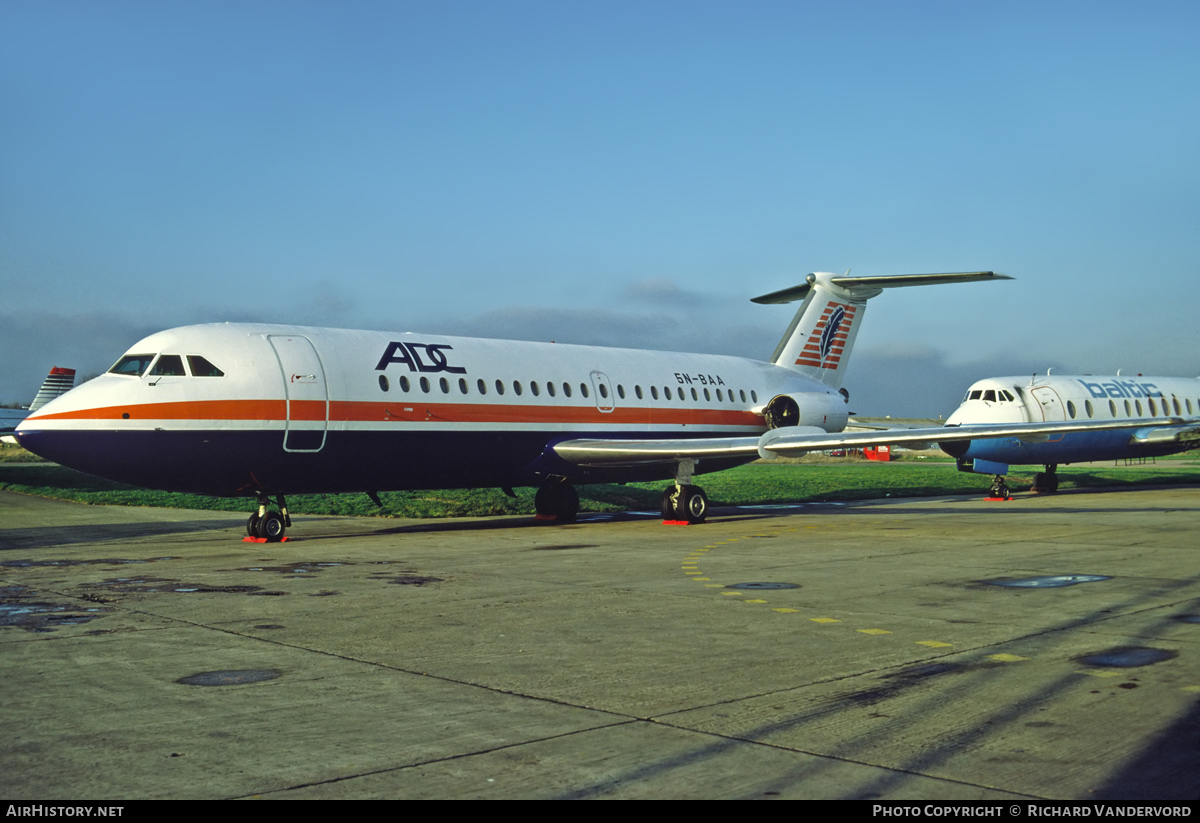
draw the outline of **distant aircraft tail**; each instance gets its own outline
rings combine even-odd
[[[809,274],[803,284],[755,298],[753,302],[764,304],[785,303],[803,299],[802,304],[771,358],[773,363],[790,368],[833,388],[840,387],[851,349],[861,324],[867,301],[887,288],[1002,279],[1012,279],[1004,275],[991,272],[892,275],[871,277],[856,277],[821,272]]]
[[[72,388],[77,370],[57,367],[53,367],[41,387],[30,406],[29,411],[35,411],[60,395],[64,394]]]

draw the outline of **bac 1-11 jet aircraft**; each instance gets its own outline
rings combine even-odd
[[[135,344],[110,370],[31,415],[16,430],[20,444],[45,458],[100,477],[149,488],[223,496],[254,495],[259,503],[246,528],[251,536],[279,541],[289,523],[285,494],[365,492],[378,503],[378,491],[448,488],[538,486],[534,504],[539,516],[570,521],[579,509],[574,484],[674,479],[661,498],[664,518],[699,523],[707,517],[707,498],[691,477],[758,459],[838,447],[942,441],[1085,428],[1074,422],[971,427],[969,435],[950,429],[841,433],[848,415],[842,376],[868,300],[891,287],[1006,279],[991,272],[866,277],[816,273],[797,286],[754,299],[761,304],[804,300],[770,362],[723,356],[414,334],[239,323],[188,326],[159,332]]]
[[[1127,428],[945,442],[941,448],[956,459],[960,470],[994,475],[991,495],[1006,498],[1011,494],[1004,478],[1011,465],[1043,465],[1046,471],[1035,474],[1034,492],[1058,491],[1057,467],[1061,464],[1103,460],[1132,459],[1169,455],[1200,447],[1200,379],[1171,377],[1075,376],[997,377],[978,381],[969,387],[963,402],[946,424],[967,427],[1022,422],[1063,421],[1142,421]]]

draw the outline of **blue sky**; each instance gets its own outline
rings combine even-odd
[[[51,364],[101,372],[144,333],[190,322],[249,320],[452,333],[769,356],[792,311],[747,302],[820,269],[868,274],[991,269],[1013,275],[1015,282],[892,291],[872,302],[846,379],[855,410],[864,414],[947,415],[974,378],[1039,370],[1200,375],[1200,105],[1199,7],[1193,3],[733,2],[673,1],[441,2],[1,2],[0,18],[0,402],[29,401]]]

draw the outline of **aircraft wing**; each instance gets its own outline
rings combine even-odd
[[[1127,429],[1138,442],[1154,443],[1183,439],[1200,439],[1200,425],[1179,420],[1128,420],[1078,421],[892,429],[888,430],[828,433],[816,427],[786,427],[769,430],[759,437],[704,438],[692,439],[583,439],[562,441],[551,448],[559,457],[572,464],[591,467],[672,464],[684,459],[757,458],[769,459],[798,456],[811,451],[891,445],[920,448],[935,444],[1001,437],[1015,437],[1030,442],[1043,442],[1056,435],[1070,432]]]

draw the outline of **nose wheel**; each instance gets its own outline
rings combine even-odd
[[[290,518],[283,495],[277,495],[277,501],[280,512],[269,510],[269,503],[265,495],[259,495],[259,510],[249,516],[246,529],[249,537],[267,542],[279,542],[285,539],[286,528],[291,525]]]
[[[997,500],[1007,500],[1011,499],[1011,492],[1003,476],[997,475],[994,479],[990,489],[988,499]]]

